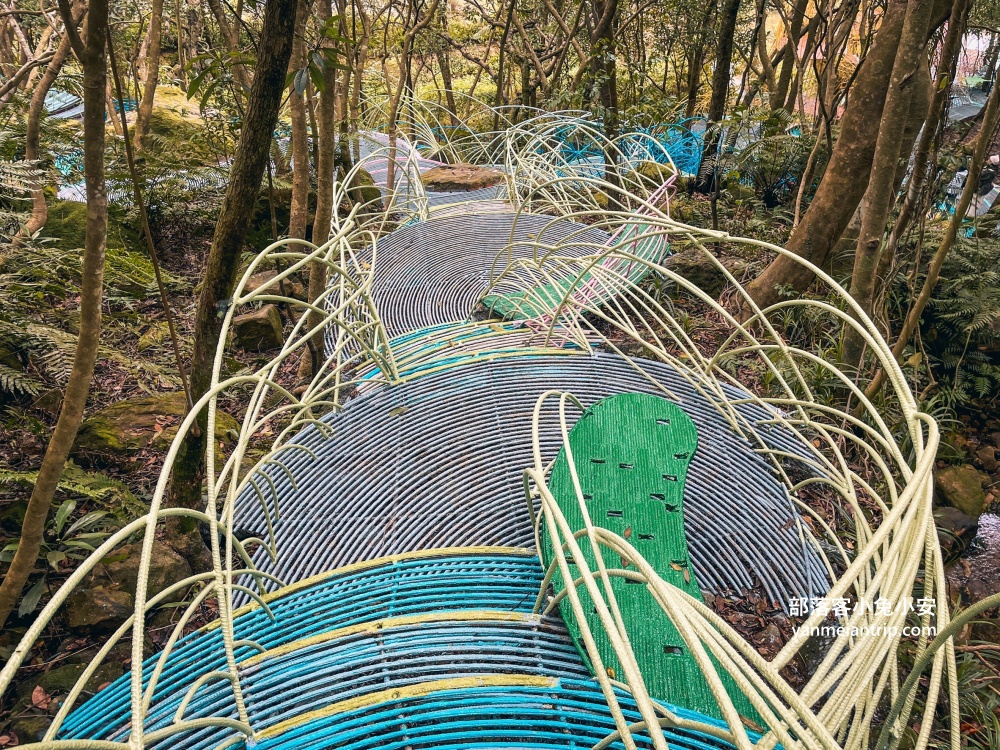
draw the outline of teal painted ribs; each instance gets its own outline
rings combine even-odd
[[[569,444],[591,522],[625,537],[666,581],[701,600],[701,592],[690,566],[684,527],[683,496],[688,466],[698,447],[697,428],[681,408],[665,399],[647,394],[629,393],[606,398],[587,409],[569,434]],[[675,626],[656,603],[644,585],[613,576],[611,585],[647,688],[652,697],[720,718],[721,712],[702,673]],[[574,487],[565,445],[556,459],[548,485],[572,530],[582,529],[585,524]],[[624,680],[623,670],[602,627],[593,601],[583,587],[579,588],[583,609],[603,662],[616,679]],[[741,714],[759,724],[759,717],[728,675],[723,676],[727,691]],[[582,650],[581,630],[567,598],[560,606],[572,636]],[[610,549],[601,550],[607,568],[621,568],[624,560]],[[588,540],[579,540],[590,570],[598,570]],[[544,538],[542,555],[547,565],[553,560],[552,539]],[[564,584],[558,573],[553,584],[560,590]]]

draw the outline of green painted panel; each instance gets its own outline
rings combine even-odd
[[[701,592],[689,565],[683,514],[683,495],[688,466],[698,446],[698,435],[692,420],[676,405],[658,396],[630,393],[606,398],[587,409],[569,434],[569,443],[592,524],[624,536],[665,580],[701,600]],[[645,586],[614,577],[611,584],[629,633],[631,644],[651,697],[720,718],[721,713],[701,672],[676,628],[655,602]],[[550,478],[549,487],[573,530],[585,527],[564,447],[557,457]],[[587,591],[580,588],[583,607],[603,660],[617,679],[624,680],[624,675]],[[740,713],[758,724],[761,720],[727,674],[726,688]],[[583,652],[580,630],[568,599],[560,605],[569,630]],[[606,549],[602,552],[607,568],[622,568],[621,557]],[[553,560],[553,545],[547,535],[543,540],[543,558],[546,565]],[[580,544],[591,570],[597,570],[589,542],[584,539]],[[558,591],[564,586],[558,573],[553,583]]]

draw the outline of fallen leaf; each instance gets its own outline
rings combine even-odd
[[[606,670],[608,677],[614,680],[616,676],[615,671],[612,667],[607,667]]]
[[[0,747],[12,747],[18,744],[16,738],[8,734],[0,735]]]
[[[41,686],[35,686],[32,692],[31,698],[33,706],[42,710],[46,710],[51,702],[52,698],[48,694]]]
[[[396,407],[389,411],[389,416],[399,416],[406,413],[408,411],[408,407],[402,406],[398,406],[400,407]]]
[[[628,540],[632,534],[632,527],[630,526],[625,529],[625,530],[623,535],[626,540]]]
[[[671,563],[671,566],[674,570],[679,571],[683,570],[683,568],[680,564],[676,563]]]

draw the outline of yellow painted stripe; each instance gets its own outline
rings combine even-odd
[[[458,610],[388,618],[372,621],[321,633],[259,653],[239,663],[239,667],[249,667],[269,658],[274,658],[317,644],[361,633],[374,633],[393,628],[436,622],[540,622],[540,617],[531,613],[488,610]]]
[[[412,560],[440,557],[459,556],[488,555],[535,556],[534,551],[519,547],[487,546],[470,546],[466,547],[453,547],[412,551],[355,563],[332,570],[317,574],[271,592],[262,595],[263,602],[268,603],[306,588],[332,577],[349,574],[381,566]],[[255,600],[233,611],[233,619],[261,607]],[[221,621],[216,620],[200,628],[199,632],[207,632],[221,627]]]
[[[432,693],[455,689],[482,687],[528,687],[555,688],[559,682],[557,678],[520,674],[497,674],[489,675],[443,679],[410,685],[376,692],[338,702],[323,708],[304,713],[294,718],[283,721],[265,729],[258,734],[258,739],[264,739],[276,736],[306,723],[338,714],[395,700],[425,696]]]

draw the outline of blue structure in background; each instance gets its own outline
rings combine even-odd
[[[691,175],[696,174],[700,168],[704,143],[705,121],[699,117],[689,117],[674,123],[664,123],[642,128],[636,128],[636,131],[646,134],[659,143],[670,156],[676,166],[682,173]],[[654,154],[658,163],[667,162],[662,154]]]

